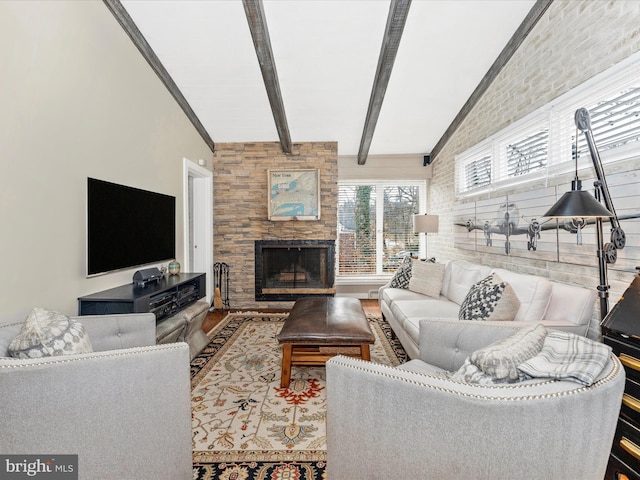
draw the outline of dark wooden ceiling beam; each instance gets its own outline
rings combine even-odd
[[[359,166],[365,164],[371,144],[392,70],[408,14],[411,0],[392,0],[391,2],[381,49],[366,117],[357,158]]]
[[[538,0],[534,5],[509,41],[462,108],[456,116],[443,135],[438,141],[430,153],[431,161],[433,163],[442,149],[493,82],[544,14],[554,0]]]
[[[215,150],[215,144],[191,107],[161,62],[119,0],[102,0],[128,35],[151,67],[177,102],[212,152]]]
[[[281,146],[284,153],[290,154],[292,150],[292,144],[281,92],[274,58],[271,46],[269,34],[264,11],[262,0],[243,0],[244,7],[263,78],[273,115]]]

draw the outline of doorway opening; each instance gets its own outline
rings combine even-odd
[[[213,173],[184,157],[183,161],[184,237],[184,272],[206,273],[206,300],[210,305],[213,297],[213,275],[212,271],[213,259]]]

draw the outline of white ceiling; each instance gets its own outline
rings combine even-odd
[[[444,133],[534,4],[535,0],[413,0],[368,155],[428,153]],[[356,155],[359,148],[389,9],[389,2],[380,0],[264,0],[264,8],[292,142],[338,141],[338,155]],[[238,0],[121,0],[123,5],[177,85],[214,142],[246,142],[279,140],[242,2]]]

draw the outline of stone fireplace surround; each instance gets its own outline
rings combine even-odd
[[[255,301],[254,254],[256,240],[290,240],[337,239],[337,215],[338,181],[337,142],[320,142],[294,143],[292,154],[284,154],[278,142],[259,142],[254,143],[216,143],[216,150],[213,157],[214,185],[214,262],[225,262],[229,267],[229,300],[231,309],[270,309],[291,308],[293,301]],[[269,221],[267,209],[268,169],[288,170],[287,169],[320,168],[321,204],[321,218],[316,221]]]

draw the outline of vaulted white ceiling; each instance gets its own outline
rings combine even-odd
[[[535,4],[535,0],[414,0],[411,5],[368,155],[429,153],[444,133]],[[264,0],[263,5],[292,142],[338,141],[338,155],[354,155],[358,153],[389,10],[389,2],[380,0]],[[121,0],[122,4],[179,89],[214,142],[279,141],[278,135],[242,2],[238,0]]]

